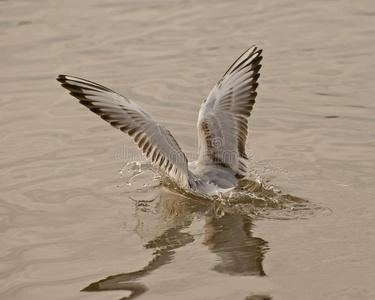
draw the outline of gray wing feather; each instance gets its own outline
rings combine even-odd
[[[135,103],[121,95],[103,86],[81,78],[65,75],[59,75],[57,79],[61,83],[63,87],[70,91],[70,94],[78,99],[80,103],[109,123],[113,126],[133,137],[138,146],[153,163],[158,164],[161,169],[185,186],[188,186],[188,161],[175,139],[167,129],[156,121],[148,112]]]
[[[198,125],[199,147],[199,162],[225,166],[234,170],[241,176],[245,175],[246,171],[245,161],[247,158],[245,151],[248,129],[248,118],[255,102],[256,95],[257,81],[260,75],[259,71],[261,67],[262,51],[253,46],[243,53],[231,66],[211,91],[207,99],[203,103],[199,112]]]

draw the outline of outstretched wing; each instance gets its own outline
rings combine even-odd
[[[151,158],[152,162],[158,164],[161,169],[185,186],[188,186],[188,161],[178,144],[169,131],[155,120],[148,112],[135,103],[121,95],[103,86],[81,78],[65,75],[60,75],[56,78],[61,83],[63,87],[70,91],[70,94],[78,99],[80,103],[88,108],[110,124],[133,137],[139,148],[145,153],[146,157]]]
[[[246,51],[237,59],[211,91],[208,97],[203,103],[200,110],[198,121],[199,151],[199,162],[206,164],[215,164],[230,168],[237,172],[237,175],[244,176],[246,172],[246,168],[245,161],[247,158],[245,151],[246,142],[248,131],[248,118],[255,102],[256,93],[256,89],[258,85],[257,80],[260,76],[259,71],[261,67],[262,51],[253,46]]]

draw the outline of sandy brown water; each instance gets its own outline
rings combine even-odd
[[[0,235],[0,299],[125,299],[131,294],[143,299],[375,299],[375,103],[375,3],[371,1],[195,1],[54,1],[50,0],[28,1],[0,1]],[[309,201],[307,206],[299,210],[297,203],[282,208],[260,207],[252,214],[242,206],[218,205],[172,193],[146,172],[128,182],[130,173],[120,172],[128,162],[142,159],[130,138],[111,127],[78,103],[55,80],[57,74],[69,74],[83,77],[105,85],[135,100],[170,130],[189,158],[194,158],[197,146],[196,123],[199,107],[213,86],[235,59],[253,43],[265,50],[257,100],[249,124],[248,150],[252,153],[253,166],[266,182],[279,188],[283,192]]]

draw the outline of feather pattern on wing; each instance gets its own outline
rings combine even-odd
[[[188,177],[189,175],[187,158],[172,135],[164,126],[160,124],[145,110],[135,103],[121,95],[103,86],[81,78],[64,75],[59,75],[57,79],[61,83],[63,87],[70,91],[70,94],[78,99],[80,103],[109,123],[113,126],[133,137],[138,146],[148,158],[151,158],[152,162],[158,164],[160,168],[184,186],[188,186]]]
[[[203,103],[200,110],[197,127],[198,127],[199,145],[199,164],[205,165],[210,164],[223,166],[234,170],[239,177],[245,176],[247,168],[245,164],[247,157],[245,151],[248,129],[248,118],[255,102],[256,95],[257,81],[260,75],[259,71],[261,67],[262,51],[253,46],[246,51],[235,61],[211,91],[208,97]]]

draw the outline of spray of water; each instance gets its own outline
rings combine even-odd
[[[169,177],[161,172],[154,166],[147,162],[134,161],[126,164],[120,171],[120,180],[119,189],[136,203],[137,207],[147,206],[151,203],[157,200],[161,193],[166,189],[186,198],[196,201],[205,201],[214,202],[221,207],[230,212],[247,214],[253,217],[263,217],[277,219],[306,218],[318,212],[330,212],[327,208],[321,207],[308,200],[288,194],[283,192],[281,188],[271,184],[268,175],[273,175],[277,172],[286,178],[285,182],[291,182],[289,174],[280,168],[265,164],[258,163],[258,169],[249,169],[248,175],[241,179],[237,187],[226,193],[222,193],[212,196],[205,195],[193,190],[183,188]]]

